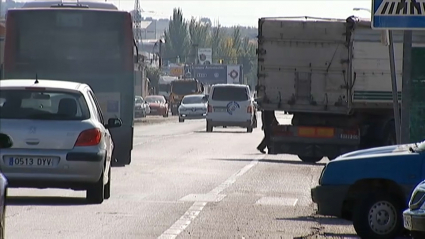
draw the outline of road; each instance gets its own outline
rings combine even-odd
[[[318,217],[314,215],[315,209],[310,199],[310,188],[316,184],[325,160],[318,165],[306,165],[300,162],[297,157],[288,155],[269,156],[258,153],[255,149],[262,136],[260,128],[249,134],[243,129],[231,128],[225,129],[215,128],[213,133],[205,133],[205,121],[200,120],[178,123],[177,119],[158,124],[136,124],[132,165],[124,167],[114,167],[112,173],[112,197],[100,205],[85,205],[84,192],[75,192],[70,190],[36,189],[10,189],[6,223],[7,239],[53,239],[62,238],[107,239],[176,238],[355,238],[351,224],[341,220]],[[282,124],[291,119],[286,115],[277,115]]]

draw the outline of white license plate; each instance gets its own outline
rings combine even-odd
[[[56,164],[56,158],[48,157],[18,157],[14,156],[16,157],[8,157],[8,158],[5,163],[12,167],[54,167]]]
[[[412,230],[412,221],[411,216],[407,215],[403,215],[404,226],[405,228],[410,230],[411,228]]]
[[[214,111],[217,112],[225,112],[228,110],[225,108],[214,108]]]

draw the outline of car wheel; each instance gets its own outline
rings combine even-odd
[[[104,199],[109,199],[111,194],[111,171],[112,167],[110,167],[108,173],[108,181],[106,185],[104,187]]]
[[[213,131],[213,127],[207,122],[206,127],[206,132],[212,132]]]
[[[317,156],[308,156],[298,155],[298,158],[302,161],[306,163],[315,163],[320,161],[323,157]]]
[[[254,127],[251,126],[247,127],[247,131],[248,133],[252,133],[253,132],[253,128]]]
[[[5,221],[6,215],[6,205],[7,191],[7,187],[5,190],[5,194],[3,200],[4,204],[3,205],[3,212],[1,216],[0,223],[0,239],[4,239],[6,238],[5,235],[5,223],[6,219]]]
[[[184,119],[179,117],[179,122],[184,122]]]
[[[353,225],[356,232],[361,238],[374,239],[380,239],[395,238],[400,235],[403,229],[402,208],[400,202],[392,195],[382,192],[370,195],[364,200],[362,200],[355,206],[353,214]]]
[[[95,183],[91,185],[90,185],[86,192],[86,199],[91,203],[97,204],[101,204],[104,200],[104,195],[105,191],[104,190],[105,188],[103,184],[103,176],[104,172],[103,171],[98,181]]]

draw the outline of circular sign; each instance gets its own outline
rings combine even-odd
[[[217,78],[219,77],[219,73],[214,73],[214,77]]]
[[[232,70],[229,74],[230,77],[234,80],[239,76],[238,72],[236,70]]]

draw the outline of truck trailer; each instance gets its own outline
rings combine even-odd
[[[329,19],[305,17],[301,18],[260,18],[258,29],[258,79],[256,87],[259,107],[264,110],[286,111],[294,115],[291,124],[276,126],[272,128],[269,154],[295,154],[303,161],[312,163],[320,161],[325,156],[331,160],[344,153],[354,150],[396,144],[391,79],[388,46],[383,44],[384,35],[382,31],[371,29],[370,20],[363,20],[352,16],[345,19]],[[402,45],[403,35],[401,31],[394,31],[394,41],[398,96],[399,103],[401,103],[402,75]],[[413,31],[413,44],[425,43],[425,31]]]

